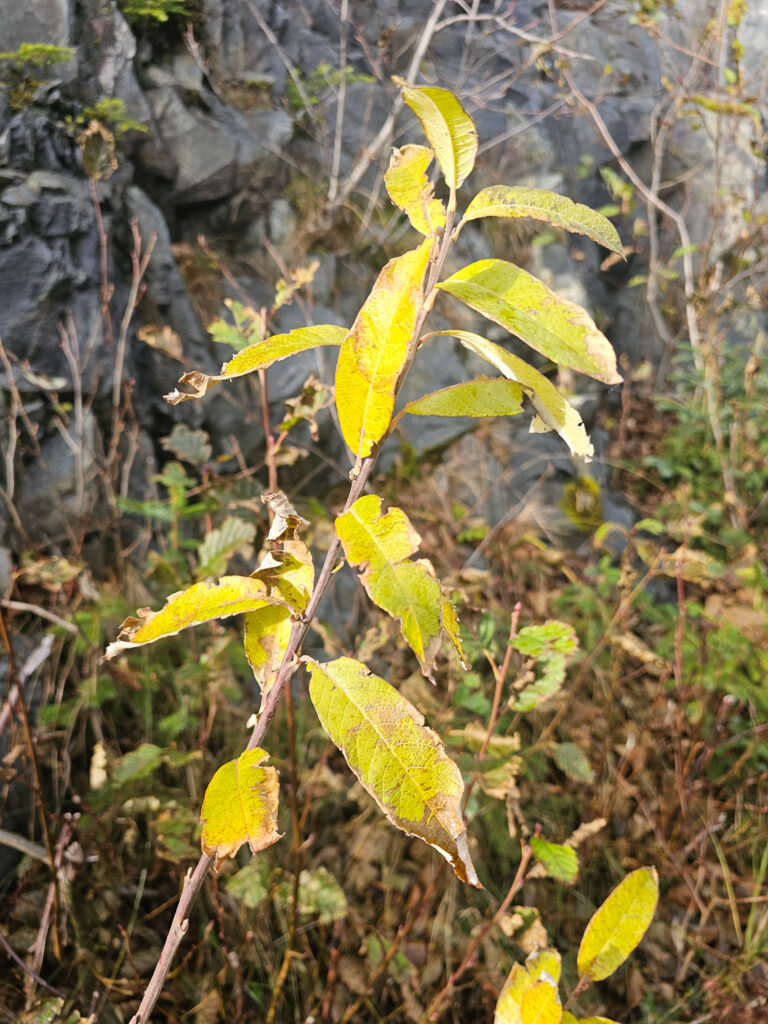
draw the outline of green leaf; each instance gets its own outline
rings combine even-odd
[[[465,347],[493,365],[507,378],[517,382],[525,389],[537,414],[537,421],[542,427],[536,426],[536,433],[542,428],[556,431],[566,443],[573,454],[589,459],[594,451],[579,413],[547,378],[537,370],[502,347],[473,332],[461,331],[445,331],[438,334],[456,337]]]
[[[423,673],[431,679],[442,632],[446,635],[462,659],[462,651],[454,608],[442,591],[429,560],[408,561],[409,556],[417,551],[421,538],[401,509],[394,507],[382,514],[381,499],[375,495],[364,495],[336,520],[336,530],[350,565],[361,567],[360,579],[372,600],[400,622],[403,636],[418,657]]]
[[[578,952],[577,963],[578,971],[581,976],[588,976],[592,981],[604,979],[614,972],[627,958],[641,940],[653,918],[658,898],[658,877],[654,867],[645,867],[633,871],[622,880],[592,917],[586,929]]]
[[[407,145],[393,151],[388,169],[384,177],[386,188],[393,203],[406,213],[411,223],[416,230],[428,237],[434,235],[444,227],[446,222],[446,214],[442,203],[434,197],[434,188],[425,173],[433,157],[432,151],[426,147],[414,145]]]
[[[138,610],[138,618],[130,617],[123,622],[118,639],[107,647],[105,657],[109,660],[124,651],[174,635],[186,628],[214,619],[255,610],[278,602],[267,596],[267,588],[261,580],[238,576],[224,576],[216,583],[197,583],[185,590],[171,595],[162,610],[153,614],[148,608]]]
[[[311,870],[301,870],[299,878],[298,905],[299,913],[304,917],[316,920],[318,924],[331,924],[335,921],[344,919],[348,913],[346,896],[338,881],[326,868],[322,866]]]
[[[519,384],[506,378],[490,378],[483,376],[470,381],[454,385],[426,395],[406,405],[402,412],[420,416],[477,417],[487,417],[519,414],[522,410],[522,390]]]
[[[255,525],[235,516],[229,516],[222,522],[221,526],[208,532],[198,550],[199,566],[198,577],[218,577],[225,573],[230,559],[239,552],[246,560],[251,558],[253,553],[252,548],[256,530]]]
[[[584,782],[590,782],[593,776],[591,765],[585,753],[575,744],[566,742],[553,745],[552,751],[553,757],[558,768],[575,781]]]
[[[248,909],[257,909],[267,897],[269,891],[268,884],[270,868],[268,864],[262,859],[255,858],[250,860],[244,867],[226,879],[226,891]]]
[[[559,691],[564,681],[567,664],[579,648],[574,628],[553,619],[541,625],[530,626],[522,628],[510,644],[521,654],[532,659],[539,671],[534,682],[524,687],[515,700],[509,702],[515,711],[527,712],[538,706]]]
[[[310,661],[310,695],[324,729],[343,753],[351,769],[391,822],[404,832],[422,839],[437,849],[451,864],[460,879],[481,888],[469,854],[465,825],[461,817],[460,804],[464,786],[459,769],[448,756],[438,735],[424,725],[424,717],[386,681],[370,673],[364,664],[349,658],[340,658],[323,665]]]
[[[261,748],[253,748],[219,768],[208,785],[201,810],[202,835],[201,842],[203,853],[216,859],[216,868],[227,857],[232,857],[244,843],[248,842],[253,853],[261,851],[281,838],[277,830],[278,788],[278,773],[272,766],[263,766],[269,755]]]
[[[209,436],[205,430],[191,430],[185,423],[176,423],[170,435],[161,440],[161,444],[164,449],[170,451],[179,459],[192,465],[200,466],[209,460],[212,454],[212,449]]]
[[[578,876],[579,868],[577,854],[572,848],[561,844],[550,843],[539,836],[534,836],[529,840],[534,855],[545,869],[547,874],[554,879],[568,883],[574,882]]]
[[[124,756],[116,767],[113,774],[113,782],[119,786],[147,777],[159,767],[162,762],[163,752],[161,748],[152,743],[144,743],[140,747]]]
[[[431,245],[428,239],[421,246],[389,261],[380,274],[341,347],[336,372],[336,401],[341,429],[345,440],[354,454],[362,458],[369,456],[374,446],[382,439],[390,426],[399,376],[407,360],[419,305],[422,298],[422,282]]]
[[[344,328],[332,325],[317,325],[295,329],[285,334],[273,336],[251,345],[239,352],[223,366],[219,375],[208,375],[196,370],[186,373],[180,378],[179,383],[190,388],[190,392],[181,392],[176,389],[163,397],[172,405],[204,396],[210,388],[222,381],[236,378],[268,367],[274,363],[302,351],[321,346],[340,346],[347,334]]]
[[[477,133],[474,123],[455,96],[449,91],[441,88],[408,86],[402,78],[393,77],[393,81],[401,88],[404,101],[418,118],[428,142],[434,152],[446,182],[451,190],[458,189],[473,168],[477,152]]]
[[[484,189],[473,198],[464,214],[461,227],[467,221],[489,216],[507,218],[531,218],[549,223],[573,233],[586,235],[604,247],[623,257],[623,250],[618,232],[608,219],[589,207],[547,190],[533,188],[496,185]]]
[[[519,337],[533,348],[559,365],[577,370],[608,384],[617,384],[622,379],[617,370],[615,353],[609,341],[598,329],[584,309],[551,291],[545,284],[514,264],[499,259],[488,259],[471,264],[437,286]]]

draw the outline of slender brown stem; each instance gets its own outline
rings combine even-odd
[[[495,683],[494,695],[486,735],[476,758],[477,765],[484,760],[498,720],[502,690],[509,670],[514,649],[512,643],[517,634],[517,630],[522,604],[518,601],[515,605],[511,616],[510,629],[505,656],[501,666],[497,667],[490,655],[486,653],[494,675]],[[464,814],[477,778],[477,772],[470,779],[465,792],[462,807]]]
[[[184,881],[182,891],[176,911],[164,945],[154,971],[137,1012],[131,1020],[129,1024],[143,1024],[148,1020],[160,994],[176,954],[189,927],[189,913],[202,887],[206,875],[214,862],[214,858],[206,855],[202,855],[194,871],[188,871]]]
[[[490,921],[486,922],[477,932],[459,966],[450,976],[446,984],[437,994],[419,1020],[418,1024],[432,1024],[439,1019],[444,1011],[457,983],[469,967],[473,964],[476,952],[487,934],[507,911],[513,900],[524,884],[532,852],[529,845],[523,840],[521,860],[510,888]]]
[[[54,950],[57,960],[61,958],[58,933],[59,889],[54,846],[48,825],[47,813],[43,799],[42,788],[35,744],[27,712],[25,695],[18,675],[13,648],[7,628],[4,615],[0,611],[0,633],[6,650],[8,661],[8,694],[16,692],[16,709],[20,717],[32,773],[34,789],[48,862],[51,870],[54,901]]]

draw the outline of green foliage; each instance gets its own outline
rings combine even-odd
[[[344,79],[347,83],[374,81],[372,76],[358,72],[349,65],[342,70],[325,63],[319,63],[313,72],[305,76],[297,69],[296,75],[301,88],[301,93],[295,81],[290,76],[286,84],[286,96],[290,110],[295,114],[305,111],[305,98],[311,107],[317,107],[329,92],[335,92]]]
[[[75,57],[76,51],[70,47],[49,44],[23,42],[17,50],[0,52],[0,83],[7,86],[11,109],[15,112],[22,110],[33,101],[37,90],[41,84],[41,80],[34,75],[34,71],[45,71],[60,63],[66,63]]]
[[[119,6],[129,25],[144,22],[166,23],[171,18],[176,16],[189,20],[193,17],[193,7],[190,0],[120,0]]]
[[[124,101],[119,98],[105,98],[100,99],[92,106],[85,107],[76,122],[83,127],[93,120],[100,122],[110,129],[117,138],[131,131],[143,133],[149,131],[145,124],[127,116]]]
[[[64,63],[74,58],[76,51],[70,47],[39,43],[31,43],[23,42],[16,51],[0,52],[0,61],[10,68],[16,71],[24,71],[30,68],[39,69],[46,69],[58,63]]]

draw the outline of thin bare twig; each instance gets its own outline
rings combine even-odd
[[[349,0],[341,0],[340,18],[339,65],[341,76],[337,100],[336,118],[328,195],[328,202],[333,203],[338,192],[343,140],[343,129],[347,83],[347,32]]]
[[[589,114],[598,133],[618,164],[647,204],[668,218],[674,225],[681,243],[686,324],[695,366],[702,378],[708,419],[718,454],[727,505],[734,512],[738,504],[737,491],[734,475],[727,459],[717,391],[704,349],[696,305],[697,295],[691,238],[684,216],[675,210],[648,187],[625,157],[594,103],[583,94],[568,67],[562,67],[562,74],[572,93],[582,108]],[[557,17],[553,0],[548,1],[553,28],[557,30]]]
[[[513,900],[524,884],[532,852],[528,843],[523,840],[521,856],[517,871],[510,888],[491,919],[478,929],[459,966],[450,976],[446,984],[435,996],[427,1009],[420,1017],[418,1024],[434,1024],[440,1017],[446,1008],[446,1004],[453,993],[456,984],[474,961],[477,950],[487,934],[507,911]]]

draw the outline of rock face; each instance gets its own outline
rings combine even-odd
[[[408,243],[399,220],[377,213],[390,143],[419,138],[409,112],[399,114],[392,137],[375,153],[369,147],[396,99],[389,75],[405,74],[433,6],[425,0],[359,0],[345,26],[326,0],[292,4],[203,0],[199,19],[184,41],[185,19],[164,25],[130,24],[112,0],[0,0],[3,48],[11,52],[27,41],[74,47],[77,56],[67,63],[0,73],[0,331],[7,358],[0,372],[6,397],[15,389],[25,406],[16,453],[16,502],[35,537],[59,543],[89,530],[99,506],[98,471],[114,433],[114,399],[121,394],[128,422],[135,422],[144,454],[125,477],[132,497],[151,495],[154,485],[136,470],[166,458],[157,443],[179,420],[208,433],[215,457],[234,453],[254,463],[264,454],[257,390],[248,384],[218,389],[203,401],[170,408],[161,398],[186,368],[213,372],[231,352],[213,343],[205,328],[229,297],[269,307],[279,270],[318,260],[312,305],[295,303],[280,310],[271,326],[277,332],[312,321],[350,324],[382,263]],[[611,0],[592,16],[581,17],[588,4],[558,3],[555,45],[546,0],[517,0],[513,21],[454,21],[436,34],[423,54],[418,73],[459,93],[476,120],[484,147],[470,184],[521,183],[551,188],[598,207],[612,201],[599,169],[618,167],[590,116],[570,109],[558,83],[557,61],[565,59],[579,89],[598,104],[603,125],[645,181],[650,181],[654,112],[667,109],[662,77],[673,55],[697,49],[703,25],[699,2],[679,0],[649,32],[630,0]],[[602,266],[604,251],[577,236],[558,237],[539,247],[542,224],[475,222],[463,230],[457,255],[465,262],[492,254],[523,262],[538,276],[594,313],[618,349],[636,362],[660,353],[641,289],[625,287],[630,277],[644,272],[645,235],[632,232],[648,213],[638,195],[624,201],[623,236],[635,251],[627,265]],[[726,261],[743,234],[743,206],[766,213],[764,158],[756,145],[754,117],[730,118],[729,161],[718,164],[720,113],[688,106],[672,129],[661,177],[680,182],[664,198],[687,217],[695,243],[706,240],[716,197],[722,205],[713,242],[716,258]],[[419,354],[407,397],[461,380],[468,372],[467,356],[443,338]],[[333,356],[326,350],[276,365],[268,377],[274,423],[309,371],[332,380]],[[117,136],[117,170],[91,184],[84,173],[79,135],[101,101],[101,122]],[[745,88],[762,97],[768,87],[761,38],[768,23],[768,0],[751,0],[743,32]],[[471,427],[466,421],[428,420],[408,425],[404,435],[418,452],[448,444]],[[343,476],[348,457],[329,417],[321,421],[323,445]],[[142,250],[155,246],[140,286],[132,292],[134,223]],[[75,419],[62,406],[88,409],[77,422],[79,453],[67,444]],[[690,90],[708,94],[717,85],[704,66]],[[540,458],[562,456],[560,445],[536,438]],[[9,524],[0,543],[17,551],[24,542]],[[338,66],[342,48],[347,59],[343,107]],[[370,250],[360,244],[360,221],[370,229]],[[345,191],[352,174],[360,181],[356,191]],[[329,205],[329,187],[341,200]]]

